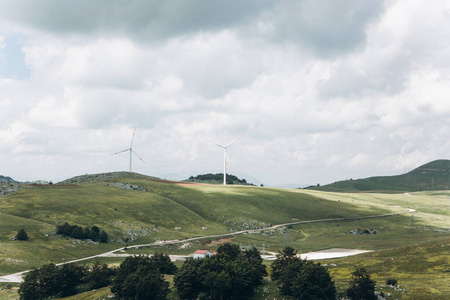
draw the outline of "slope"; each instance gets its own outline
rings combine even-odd
[[[340,181],[330,184],[322,186],[314,186],[308,187],[308,189],[325,191],[342,192],[378,191],[393,192],[410,192],[419,191],[442,190],[449,189],[450,181],[450,160],[437,160],[421,166],[405,174],[393,176],[381,176],[352,180],[352,179]]]

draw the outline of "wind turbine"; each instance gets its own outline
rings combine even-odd
[[[239,136],[233,140],[226,145],[224,146],[216,142],[209,140],[207,140],[211,143],[215,144],[220,147],[224,149],[224,168],[223,175],[224,173],[223,180],[223,185],[226,185],[226,178],[227,164],[228,166],[227,159],[227,148],[233,143],[241,137],[242,136]]]
[[[135,128],[132,138],[130,148],[123,150],[112,154],[110,155],[115,155],[124,152],[129,151],[130,153],[130,163],[129,167],[131,173],[132,171],[132,154],[134,154],[144,163],[145,163],[139,155],[135,152],[134,152],[132,147],[135,134],[136,130]]]

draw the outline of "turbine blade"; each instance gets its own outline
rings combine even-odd
[[[225,148],[229,146],[237,140],[241,138],[243,136],[241,135],[239,136],[226,145]]]
[[[135,134],[136,130],[136,127],[133,133],[131,142],[130,149],[132,149],[132,146]]]
[[[134,155],[135,154],[144,164],[145,162],[146,161],[142,161],[144,160],[134,151],[130,149],[131,151],[131,153],[132,151]]]
[[[129,151],[132,149],[128,149],[124,150],[121,151],[117,152],[116,152],[110,155],[114,155],[124,152]]]
[[[216,142],[211,140],[206,140],[209,142],[215,144],[220,147],[222,148],[226,148],[226,147]]]

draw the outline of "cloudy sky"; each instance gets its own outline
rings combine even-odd
[[[242,135],[228,150],[229,164],[228,172],[258,183],[276,186],[328,183],[343,179],[400,174],[435,159],[448,158],[450,125],[450,1],[436,1],[431,5],[420,0],[365,1],[357,0],[254,0],[118,1],[0,0],[0,174],[22,181],[41,179],[55,182],[83,174],[129,170],[129,157],[126,153],[110,156],[115,152],[129,148],[133,133],[136,128],[133,148],[146,163],[133,159],[133,172],[176,180],[199,174],[223,172],[223,150],[207,140],[225,144]]]

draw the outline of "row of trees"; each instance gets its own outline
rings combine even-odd
[[[97,263],[91,268],[67,264],[60,267],[50,264],[30,272],[25,277],[19,291],[20,299],[25,300],[71,295],[84,290],[94,289],[110,285],[112,291],[118,299],[166,299],[170,291],[169,282],[165,281],[164,274],[174,275],[174,285],[181,299],[208,299],[213,300],[232,299],[248,299],[254,291],[256,287],[262,283],[264,278],[268,275],[259,251],[255,248],[243,251],[236,245],[227,243],[220,246],[217,250],[217,255],[201,259],[188,258],[179,269],[171,262],[169,256],[158,252],[152,256],[131,256],[126,258],[117,269],[110,269],[105,265]],[[281,251],[271,266],[272,270],[271,279],[276,282],[281,294],[294,299],[336,299],[337,294],[334,281],[326,268],[319,263],[303,260],[297,256],[293,248],[287,247]],[[366,269],[361,268],[353,272],[351,281],[345,296],[349,299],[377,299],[375,292],[375,284]]]
[[[207,173],[209,174],[205,174],[194,176],[190,176],[188,180],[191,181],[223,181],[223,173],[211,174],[213,173]],[[247,181],[244,179],[240,179],[236,176],[235,175],[227,174],[226,181],[227,184],[247,184]]]
[[[66,264],[59,267],[53,264],[48,264],[29,272],[25,275],[24,280],[20,285],[19,294],[21,300],[31,300],[42,299],[55,296],[62,297],[72,295],[82,291],[95,289],[110,285],[116,270],[108,268],[106,264],[101,264],[97,262],[91,267],[80,266],[73,264]]]
[[[89,239],[96,242],[104,243],[108,243],[109,238],[107,234],[104,230],[100,231],[100,228],[96,226],[88,227],[84,228],[80,226],[76,225],[71,225],[66,222],[62,225],[58,225],[56,228],[56,234],[60,234],[64,236],[69,237],[76,239]]]

